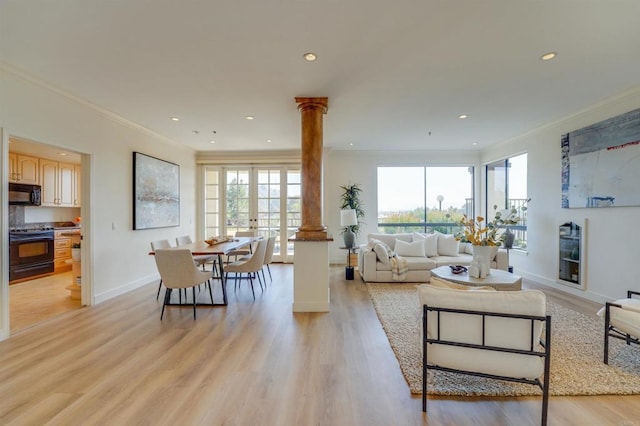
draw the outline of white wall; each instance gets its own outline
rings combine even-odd
[[[528,207],[528,252],[511,251],[511,261],[516,273],[540,283],[599,302],[625,296],[627,289],[640,289],[637,278],[640,255],[640,227],[637,223],[640,216],[640,207],[627,207],[592,209],[560,209],[560,135],[640,107],[640,86],[622,95],[605,101],[586,110],[481,152],[472,151],[458,152],[451,151],[387,152],[328,150],[325,155],[324,182],[324,223],[336,239],[330,246],[330,262],[345,263],[346,251],[338,249],[343,245],[339,217],[340,184],[360,183],[363,189],[365,222],[357,242],[365,243],[367,233],[376,232],[377,194],[376,170],[379,165],[476,165],[476,200],[479,207],[484,205],[480,182],[484,181],[483,166],[489,162],[526,152],[528,153],[528,180],[529,196],[532,200]],[[557,283],[557,227],[561,221],[571,220],[580,221],[588,218],[586,265],[587,290],[582,291]]]
[[[0,97],[2,104],[0,111],[0,122],[7,137],[14,136],[61,147],[84,154],[83,173],[86,167],[91,176],[90,187],[82,189],[90,193],[90,200],[83,195],[83,228],[90,243],[93,263],[92,275],[95,301],[100,302],[149,282],[158,276],[152,256],[148,255],[150,241],[165,238],[172,240],[179,234],[195,234],[196,169],[194,152],[190,149],[173,144],[113,115],[98,109],[0,66]],[[132,151],[137,151],[176,163],[180,165],[181,205],[181,227],[136,231],[132,230]],[[85,217],[88,206],[91,217]]]
[[[561,163],[560,138],[563,134],[640,107],[640,86],[620,96],[606,101],[587,110],[484,151],[481,160],[483,164],[526,151],[528,155],[528,182],[529,196],[532,200],[528,206],[528,253],[511,252],[511,261],[516,273],[566,292],[580,295],[595,301],[625,297],[627,289],[640,289],[638,274],[640,227],[638,223],[640,207],[624,207],[593,209],[561,209]],[[587,292],[561,285],[556,282],[557,258],[557,227],[560,221],[572,220],[580,221],[588,218],[586,265]]]
[[[330,263],[346,263],[346,251],[338,248],[344,246],[339,217],[340,206],[341,185],[359,183],[362,188],[362,198],[365,214],[364,225],[360,227],[360,232],[355,244],[366,242],[367,233],[377,233],[377,166],[443,165],[452,166],[477,166],[480,157],[478,151],[405,151],[401,152],[385,151],[356,151],[330,150],[325,153],[324,170],[324,223],[334,238],[334,242],[330,244]],[[479,173],[476,169],[476,190],[479,186]]]

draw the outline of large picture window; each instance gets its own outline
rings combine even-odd
[[[383,233],[420,232],[432,232],[437,231],[448,234],[455,233],[459,228],[458,224],[464,213],[472,217],[474,213],[473,183],[474,179],[474,168],[463,166],[413,166],[409,167],[378,167],[378,230]]]
[[[527,193],[527,153],[508,158],[491,163],[486,166],[486,214],[490,219],[494,217],[496,210],[509,209],[517,208],[520,219],[518,224],[509,226],[515,237],[513,248],[525,249],[527,245],[527,212],[521,210],[528,198]]]

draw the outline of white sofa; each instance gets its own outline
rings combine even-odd
[[[399,234],[368,234],[368,241],[375,239],[381,241],[407,260],[409,269],[403,282],[417,282],[424,283],[430,281],[431,270],[440,266],[453,265],[468,265],[473,261],[472,248],[469,244],[456,241],[452,235],[438,234],[401,233]],[[358,269],[363,280],[369,282],[393,282],[391,264],[381,261],[375,251],[369,249],[368,244],[360,247],[358,254]],[[491,268],[496,269],[508,270],[508,252],[504,249],[498,249],[497,253],[491,264]],[[404,253],[414,254],[412,246],[419,244],[421,240],[425,246],[425,256],[409,256]],[[397,247],[397,240],[401,241],[402,248]]]

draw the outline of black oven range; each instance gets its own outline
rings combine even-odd
[[[46,227],[38,229],[18,229],[10,230],[9,235],[9,250],[10,258],[9,281],[24,280],[36,276],[54,273],[54,229]]]

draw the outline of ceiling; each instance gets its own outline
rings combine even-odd
[[[278,150],[300,148],[300,118],[294,96],[327,96],[330,108],[324,119],[324,145],[336,149],[433,150],[469,150],[485,148],[571,114],[640,85],[640,2],[636,0],[596,1],[585,0],[525,1],[501,0],[281,0],[259,1],[235,0],[74,0],[51,1],[3,0],[0,5],[0,58],[7,69],[26,74],[122,117],[168,139],[201,151]],[[305,52],[315,52],[318,60],[307,63],[302,57]],[[544,62],[540,55],[557,51],[557,58]]]

